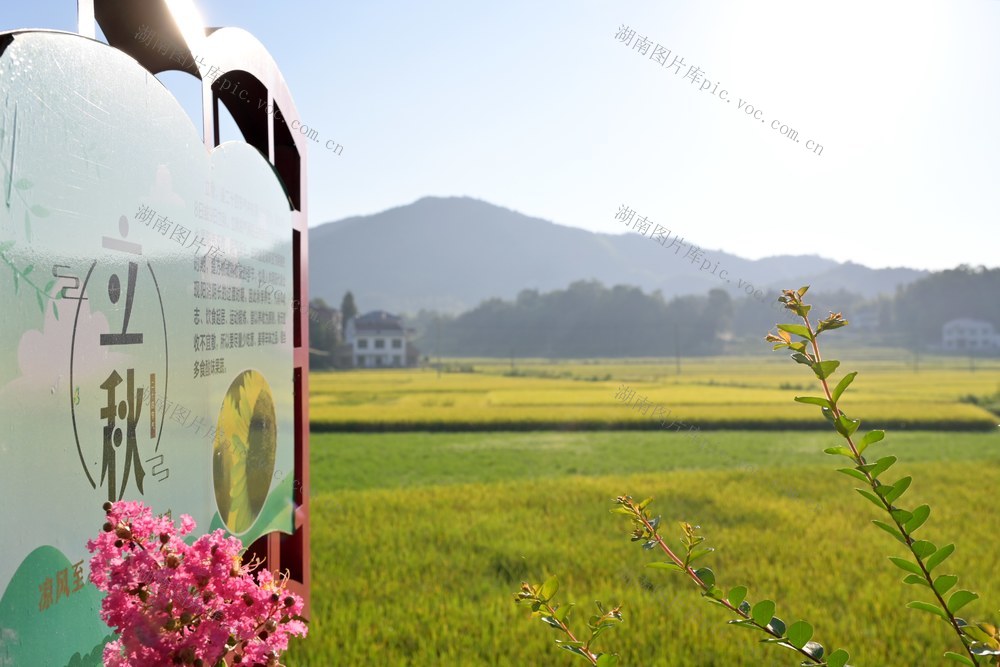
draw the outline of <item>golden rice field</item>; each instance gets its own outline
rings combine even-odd
[[[681,359],[680,373],[674,360],[648,359],[561,363],[522,359],[512,363],[493,360],[452,360],[446,364],[453,372],[439,372],[432,368],[392,370],[359,370],[311,374],[311,420],[314,430],[360,431],[426,429],[434,430],[603,429],[657,429],[663,418],[652,418],[657,405],[673,420],[704,428],[823,428],[814,408],[789,403],[794,395],[819,395],[822,388],[808,369],[777,353],[753,356]],[[841,405],[852,415],[870,423],[900,429],[988,430],[997,427],[998,417],[980,406],[958,400],[967,395],[986,396],[1000,392],[1000,359],[922,358],[916,370],[910,358],[899,353],[867,351],[863,354],[849,353],[859,361],[842,365],[841,372],[861,371]],[[630,407],[616,396],[624,386],[635,391],[634,398],[648,400],[645,410]]]

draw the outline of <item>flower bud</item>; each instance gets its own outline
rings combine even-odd
[[[174,553],[170,553],[165,560],[167,567],[174,569],[178,568],[180,564],[181,560],[179,556]]]
[[[114,528],[113,524],[110,522],[105,522],[102,527],[104,532],[111,532]]]
[[[105,512],[109,512],[111,511],[113,506],[111,502],[110,501],[106,501],[102,506]]]

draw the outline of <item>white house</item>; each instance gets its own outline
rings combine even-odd
[[[942,340],[943,349],[947,351],[995,351],[1000,350],[1000,336],[996,332],[994,326],[989,322],[967,318],[958,318],[945,323],[943,327]]]
[[[407,332],[400,317],[378,310],[350,319],[346,327],[346,343],[352,347],[354,366],[359,368],[402,367],[407,364]]]

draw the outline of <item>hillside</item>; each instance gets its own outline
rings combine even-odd
[[[322,224],[310,230],[310,279],[312,295],[337,305],[346,289],[352,290],[361,308],[414,313],[422,308],[455,313],[470,309],[487,298],[514,298],[522,289],[561,290],[577,280],[596,280],[606,285],[634,285],[648,293],[660,289],[665,297],[704,293],[721,286],[737,297],[741,280],[767,292],[790,284],[831,283],[868,297],[895,293],[897,286],[908,284],[927,272],[911,269],[871,269],[854,263],[840,263],[816,256],[776,256],[753,261],[723,252],[706,250],[705,255],[729,271],[729,284],[638,233],[605,234],[559,225],[474,199],[426,197],[408,205],[373,214]]]

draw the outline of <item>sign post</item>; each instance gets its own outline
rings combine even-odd
[[[108,39],[108,45],[74,34],[40,31],[0,32],[0,389],[0,621],[0,665],[97,665],[110,631],[99,618],[100,595],[88,581],[86,542],[100,528],[105,500],[141,500],[160,513],[191,514],[203,533],[220,527],[237,536],[272,569],[290,572],[290,586],[308,600],[308,401],[307,252],[305,145],[286,125],[298,116],[279,70],[258,41],[240,29],[206,31],[159,3],[98,2],[81,2],[81,27],[92,15]],[[171,68],[202,79],[204,131],[200,134],[171,94],[150,75]],[[246,140],[218,145],[218,103],[228,108]],[[268,115],[260,98],[282,112]],[[238,82],[246,97],[228,94]]]

